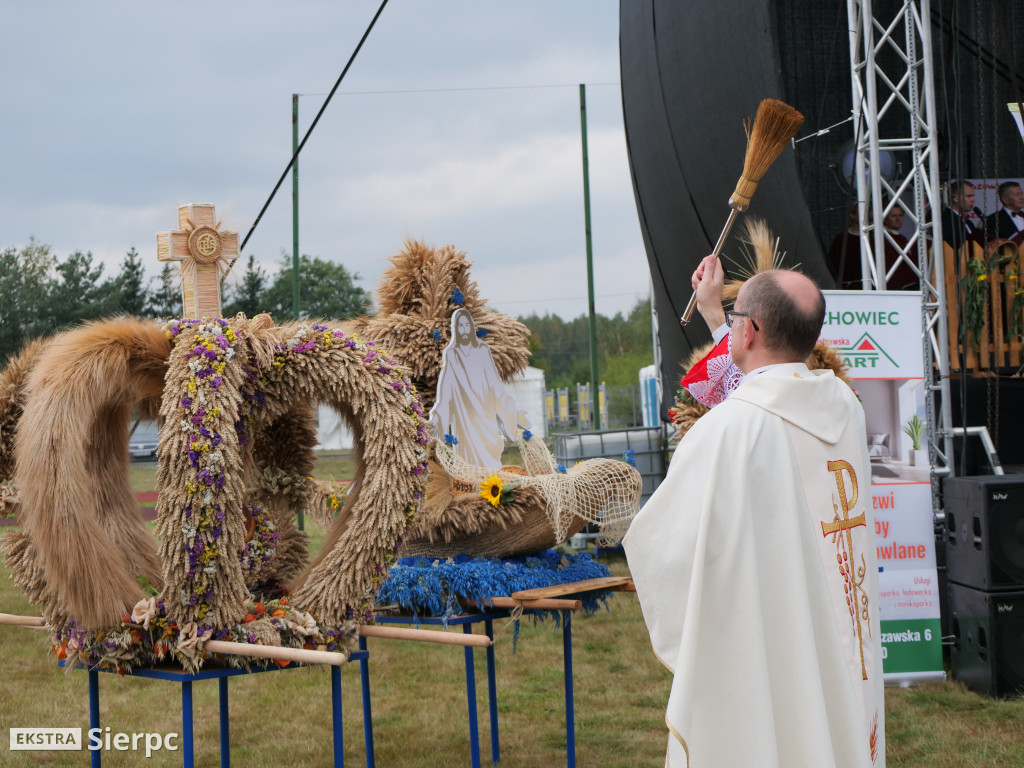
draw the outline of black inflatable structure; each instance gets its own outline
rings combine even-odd
[[[698,315],[684,330],[678,323],[690,295],[690,276],[699,260],[711,250],[730,211],[727,203],[742,169],[746,140],[743,125],[764,98],[777,98],[799,109],[807,119],[797,139],[849,118],[853,109],[846,0],[747,0],[743,3],[693,3],[676,0],[620,0],[620,57],[624,121],[636,201],[652,276],[662,358],[663,406],[670,406],[678,384],[680,366],[694,348],[711,339]],[[1024,5],[1008,0],[932,1],[932,29],[942,178],[1024,176],[1024,148],[1004,105],[1017,99],[1013,76],[1024,89],[1024,60],[1014,64],[1012,46],[1024,53]],[[854,124],[849,121],[826,134],[788,147],[762,179],[747,215],[763,217],[780,238],[787,265],[797,265],[826,288],[835,287],[824,256],[834,236],[842,230],[852,194],[836,167],[854,136]],[[892,18],[903,4],[887,0],[874,0],[875,18]],[[910,133],[894,110],[884,128],[904,137]],[[723,250],[731,258],[739,257],[738,226]],[[896,155],[896,163],[906,169],[909,158]]]

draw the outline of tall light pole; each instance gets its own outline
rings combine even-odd
[[[591,408],[594,429],[601,429],[600,411],[598,400],[599,386],[594,285],[589,184],[589,168],[587,134],[585,84],[579,84],[579,91],[582,145],[583,183],[588,291],[591,381],[590,386]]]

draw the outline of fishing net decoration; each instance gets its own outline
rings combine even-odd
[[[587,523],[597,523],[602,535],[601,544],[613,544],[621,540],[638,508],[642,490],[642,478],[636,469],[622,461],[606,459],[590,459],[566,468],[559,466],[542,440],[524,439],[522,435],[515,441],[523,459],[523,467],[504,467],[496,472],[471,465],[442,443],[435,446],[435,455],[441,468],[460,487],[471,487],[477,495],[482,483],[496,474],[503,487],[512,489],[516,495],[526,492],[536,493],[542,502],[542,510],[550,525],[556,543],[564,541],[575,530],[579,530]]]

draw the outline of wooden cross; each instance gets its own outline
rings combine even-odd
[[[200,319],[206,317],[220,317],[222,313],[220,291],[222,278],[232,262],[239,254],[238,233],[218,229],[214,205],[207,203],[181,205],[178,210],[178,230],[157,233],[157,256],[160,261],[178,261],[181,266],[184,319]]]

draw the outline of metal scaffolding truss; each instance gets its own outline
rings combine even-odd
[[[937,132],[929,0],[905,0],[891,18],[876,17],[871,0],[848,0],[853,111],[856,142],[856,180],[860,217],[863,288],[881,291],[903,261],[921,276],[922,338],[933,509],[940,516],[940,478],[953,472],[953,436],[949,386],[949,346],[945,290],[938,173]],[[904,248],[880,224],[895,205],[901,206],[916,230]],[[886,244],[900,256],[887,271],[885,261]],[[912,189],[913,207],[906,206],[900,198]]]

